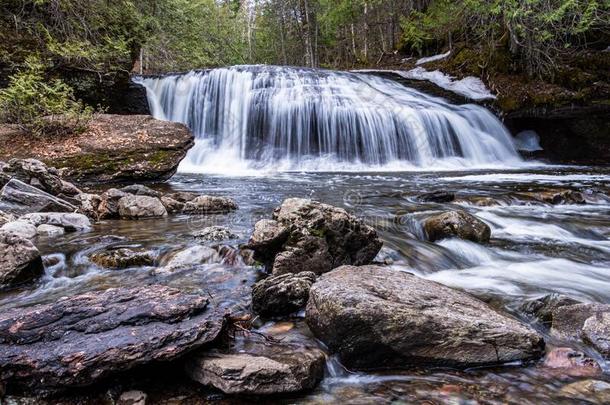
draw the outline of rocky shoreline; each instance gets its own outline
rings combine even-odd
[[[596,360],[573,348],[545,348],[545,333],[576,346],[585,343],[588,352],[607,359],[610,354],[607,338],[610,325],[610,305],[583,303],[557,295],[523,303],[519,318],[493,307],[470,294],[426,280],[376,260],[383,244],[375,228],[342,208],[307,199],[288,198],[269,217],[258,221],[247,243],[235,246],[232,242],[241,238],[229,228],[216,226],[200,228],[191,234],[196,244],[184,250],[160,256],[158,251],[123,245],[89,251],[89,261],[113,272],[141,266],[160,276],[170,276],[205,263],[217,263],[229,269],[241,266],[260,268],[260,281],[243,285],[249,296],[240,310],[222,305],[213,295],[185,291],[157,283],[135,287],[114,287],[91,293],[80,293],[51,302],[0,312],[0,381],[10,395],[64,396],[84,387],[96,387],[127,374],[156,375],[160,363],[177,369],[195,383],[231,396],[280,396],[314,389],[323,378],[328,357],[336,355],[348,370],[464,368],[518,364],[593,376],[601,370]],[[89,231],[101,221],[136,221],[179,215],[222,216],[240,209],[230,197],[183,192],[168,193],[139,184],[109,188],[99,194],[86,193],[63,177],[61,171],[33,159],[13,159],[1,165],[0,218],[0,283],[5,292],[15,288],[32,288],[48,267],[35,245],[40,238],[62,238],[64,234]],[[464,211],[432,211],[419,219],[423,237],[432,242],[456,238],[486,245],[493,236],[484,221]],[[302,315],[310,333],[325,345],[325,349],[301,342],[275,339],[274,334],[252,330],[254,318],[288,322]],[[586,203],[586,197],[560,190],[520,195],[524,204]],[[436,191],[416,198],[429,204],[457,199],[454,195]],[[117,397],[146,397],[146,393],[126,391]]]

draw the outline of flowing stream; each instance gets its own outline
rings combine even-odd
[[[197,144],[172,180],[152,186],[165,191],[185,190],[234,197],[241,209],[225,216],[180,216],[138,221],[105,220],[90,232],[74,233],[58,239],[39,239],[37,244],[45,255],[46,276],[36,285],[0,295],[0,307],[6,308],[53,301],[62,296],[111,287],[160,283],[212,295],[215,303],[238,312],[247,310],[251,284],[262,276],[260,270],[240,262],[203,264],[170,274],[157,273],[154,267],[138,267],[122,270],[103,270],[87,260],[90,252],[110,246],[140,246],[155,250],[159,256],[157,267],[172,253],[198,244],[189,233],[210,225],[228,226],[241,237],[226,243],[235,247],[246,242],[257,220],[270,217],[273,209],[288,197],[306,197],[342,207],[376,227],[385,244],[377,259],[400,271],[407,271],[470,293],[542,331],[549,348],[567,346],[585,351],[599,362],[605,372],[593,378],[610,382],[610,364],[580,343],[557,341],[518,309],[525,300],[556,291],[585,302],[610,303],[610,167],[579,167],[527,166],[518,156],[507,132],[491,113],[478,106],[455,106],[381,79],[362,75],[279,68],[241,67],[144,80],[156,116],[187,123],[197,134]],[[345,370],[335,357],[329,356],[325,378],[313,392],[277,400],[288,403],[455,403],[526,404],[578,402],[564,389],[567,385],[590,377],[568,376],[535,364],[458,371],[445,369],[353,373]],[[424,241],[418,219],[430,213],[459,207],[483,219],[492,229],[492,240],[484,245],[453,239],[432,243]],[[217,398],[177,374],[156,384],[131,387],[146,390],[152,403],[173,399],[200,401]],[[285,321],[256,321],[258,331],[289,341],[317,344],[305,324],[301,313]],[[553,205],[523,198],[525,192],[564,189],[582,191],[587,203],[583,205]],[[457,193],[453,203],[420,203],[415,197],[421,193],[440,190]],[[342,167],[351,168],[350,172],[335,171]]]

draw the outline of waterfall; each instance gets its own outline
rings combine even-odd
[[[491,112],[477,105],[452,105],[443,99],[430,96],[390,80],[364,74],[300,68],[256,65],[230,67],[168,76],[135,79],[146,87],[151,111],[156,118],[185,123],[194,133],[197,142],[180,166],[180,170],[190,172],[229,172],[246,169],[294,170],[384,170],[466,168],[516,165],[521,161],[508,131]]]

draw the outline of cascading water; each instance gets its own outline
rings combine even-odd
[[[150,106],[155,117],[184,123],[195,133],[197,143],[182,163],[179,170],[187,172],[231,172],[246,169],[305,170],[352,170],[371,169],[400,170],[417,168],[428,169],[465,168],[516,165],[521,162],[510,135],[497,118],[485,108],[474,105],[453,105],[440,98],[435,98],[387,79],[362,74],[300,68],[267,66],[237,66],[155,78],[143,78],[139,81],[146,87]]]

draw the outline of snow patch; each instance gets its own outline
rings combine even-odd
[[[451,53],[451,51],[447,51],[449,52],[428,57],[420,58],[422,59],[417,60],[416,65],[419,65],[435,61],[444,59],[448,57]]]
[[[469,76],[461,80],[457,80],[453,77],[443,73],[437,70],[428,72],[425,68],[419,67],[406,72],[402,71],[396,71],[396,73],[405,78],[417,80],[426,80],[431,82],[440,87],[466,97],[473,100],[495,99],[496,98],[479,78]]]

